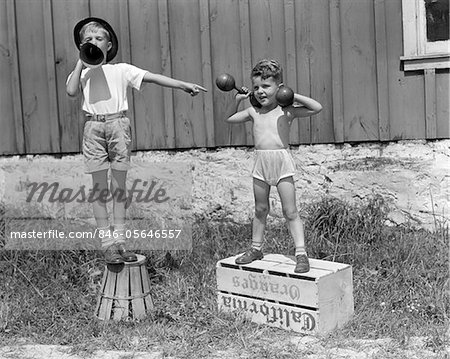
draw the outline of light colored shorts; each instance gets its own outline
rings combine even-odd
[[[293,158],[287,149],[278,149],[276,150],[255,150],[255,162],[252,173],[252,176],[272,186],[276,186],[281,179],[294,176],[296,172],[296,167]]]
[[[127,170],[130,168],[131,140],[131,128],[129,118],[124,114],[115,114],[100,120],[94,120],[88,116],[84,126],[83,141],[83,150],[85,169],[85,173],[91,173],[106,169]]]

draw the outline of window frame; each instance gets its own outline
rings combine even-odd
[[[426,17],[425,4],[424,0],[402,0],[403,43],[404,55],[400,57],[405,71],[412,71],[430,69],[441,69],[450,68],[450,40],[431,42],[427,42],[426,25]]]

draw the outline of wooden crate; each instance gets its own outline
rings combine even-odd
[[[295,263],[295,257],[276,254],[266,254],[262,260],[258,260],[248,265],[236,265],[235,260],[239,255],[220,260],[216,267],[219,310],[230,312],[235,311],[240,311],[254,322],[307,334],[324,334],[342,326],[350,319],[354,311],[352,273],[352,269],[350,265],[322,260],[310,259],[311,270],[307,273],[301,274],[294,273]]]

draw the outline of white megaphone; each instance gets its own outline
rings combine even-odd
[[[98,47],[88,42],[87,42],[80,47],[80,53],[79,55],[81,60],[86,67],[90,68],[94,68],[98,67],[102,64],[104,59],[104,55],[101,49]]]

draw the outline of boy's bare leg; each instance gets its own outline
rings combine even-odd
[[[252,225],[252,239],[251,248],[235,260],[236,264],[247,264],[259,259],[263,259],[263,254],[261,250],[262,247],[267,216],[269,212],[269,200],[270,186],[264,182],[253,177],[253,184],[255,203],[255,216]]]
[[[124,262],[122,257],[114,245],[114,239],[110,231],[106,201],[99,198],[99,196],[103,198],[107,193],[109,198],[107,174],[108,174],[108,170],[103,170],[92,173],[93,183],[93,188],[99,190],[93,195],[97,200],[93,201],[93,210],[97,225],[97,234],[101,241],[101,245],[107,264],[123,264]]]
[[[293,238],[296,250],[296,255],[306,252],[305,248],[304,229],[303,223],[299,216],[296,204],[295,191],[295,187],[294,182],[292,177],[288,177],[280,180],[277,186],[281,201],[282,205],[283,214],[287,222],[290,233]]]
[[[113,220],[114,232],[113,232],[116,242],[119,246],[119,252],[125,262],[132,262],[138,260],[135,254],[125,249],[124,245],[126,237],[125,225],[126,215],[126,201],[127,197],[126,188],[126,181],[127,171],[116,170],[112,169],[111,172],[111,190],[113,194]]]
[[[108,191],[108,187],[107,174],[108,170],[101,170],[96,172],[92,173],[93,188],[98,189],[99,192],[94,193],[93,198],[96,198],[98,200],[93,201],[93,211],[96,222],[98,228],[105,228],[109,227],[108,215],[106,203],[107,202],[99,200],[100,193],[102,195]]]
[[[256,249],[261,250],[263,242],[265,228],[266,226],[266,222],[270,207],[269,198],[270,190],[270,186],[266,183],[258,179],[253,178],[253,185],[255,204],[255,215],[252,226],[252,247]]]
[[[113,195],[113,221],[114,225],[124,225],[126,216],[126,199],[127,195],[126,190],[126,181],[127,171],[123,171],[111,169],[111,191]]]
[[[305,273],[310,270],[310,266],[305,247],[304,230],[303,223],[298,214],[295,198],[295,189],[294,182],[292,177],[288,177],[279,181],[277,187],[282,203],[283,214],[287,221],[289,230],[294,241],[295,246],[296,266],[293,272],[300,273]]]

